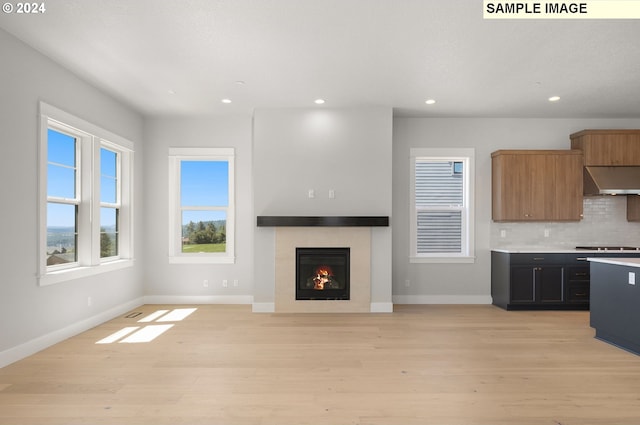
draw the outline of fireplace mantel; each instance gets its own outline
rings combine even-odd
[[[389,227],[389,216],[257,216],[257,226],[260,227],[350,227]]]

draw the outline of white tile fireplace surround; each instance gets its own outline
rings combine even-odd
[[[371,229],[367,227],[277,227],[275,235],[275,312],[300,313],[348,313],[370,312],[371,296]],[[350,300],[296,300],[295,288],[296,276],[296,248],[350,248]]]

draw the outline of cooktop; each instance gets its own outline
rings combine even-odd
[[[614,251],[633,250],[640,251],[640,247],[622,246],[577,246],[576,249],[590,250],[605,251]]]

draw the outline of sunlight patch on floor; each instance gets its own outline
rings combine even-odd
[[[121,343],[144,343],[152,341],[175,325],[173,324],[168,324],[166,325],[149,325],[134,333],[124,339],[119,342]]]
[[[141,328],[138,326],[130,327],[126,327],[96,342],[96,344],[127,343],[144,343],[152,341],[174,326],[176,324],[164,324],[162,325],[148,325]],[[158,310],[137,321],[140,323],[159,322],[178,322],[183,320],[197,310],[197,308],[183,308],[171,310]]]

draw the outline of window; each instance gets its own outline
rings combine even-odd
[[[119,177],[120,153],[116,151],[101,147],[100,152],[100,255],[101,258],[118,257],[119,229],[120,194]]]
[[[171,148],[169,152],[170,196],[170,210],[169,257],[171,263],[231,263],[235,262],[234,249],[234,190],[233,186],[234,166],[234,150],[230,148]]]
[[[411,262],[474,262],[473,229],[473,177],[474,149],[411,149]]]
[[[47,135],[47,218],[46,232],[47,236],[46,252],[47,256],[46,265],[51,266],[70,263],[78,263],[78,209],[80,202],[78,170],[78,140],[73,134],[69,134],[60,129],[47,128]]]
[[[132,265],[133,249],[131,231],[132,203],[131,194],[132,170],[132,143],[45,103],[41,103],[40,127],[41,131],[39,150],[40,158],[40,198],[39,215],[40,253],[38,257],[39,284],[46,285]]]

